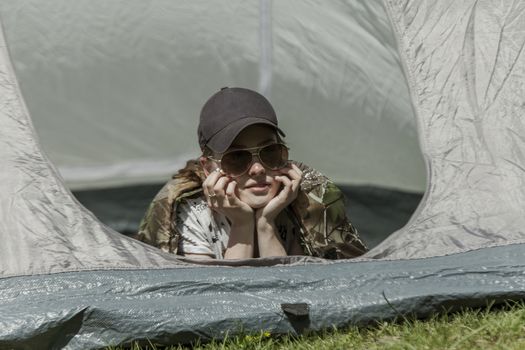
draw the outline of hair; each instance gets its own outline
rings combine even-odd
[[[192,159],[187,161],[185,167],[181,169],[175,174],[171,177],[174,179],[180,179],[188,181],[192,181],[197,183],[201,185],[205,177],[203,169],[200,163],[199,159]]]

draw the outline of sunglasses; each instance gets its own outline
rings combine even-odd
[[[277,170],[285,167],[288,162],[288,149],[284,144],[278,143],[274,143],[266,146],[228,151],[222,154],[221,159],[216,159],[208,156],[206,157],[219,163],[222,171],[226,174],[233,177],[238,177],[247,172],[254,162],[254,156],[256,156],[264,167],[273,170]]]

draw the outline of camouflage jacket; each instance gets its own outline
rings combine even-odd
[[[357,231],[346,217],[343,193],[327,178],[316,170],[298,162],[294,162],[303,172],[303,178],[297,199],[291,203],[287,212],[290,219],[298,226],[301,233],[300,241],[305,255],[333,259],[353,258],[362,255],[367,249]],[[204,178],[203,172],[198,162],[190,161],[192,171],[180,172],[167,182],[150,204],[140,224],[139,231],[136,238],[144,242],[157,247],[167,252],[177,254],[180,236],[176,231],[174,224],[177,205],[186,197],[202,195],[201,185]]]

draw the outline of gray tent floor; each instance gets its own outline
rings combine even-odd
[[[357,186],[339,185],[347,199],[347,214],[360,233],[367,244],[370,248],[374,247],[390,234],[406,224],[422,198],[422,194],[384,188],[368,186]],[[117,231],[126,234],[135,233],[139,223],[148,205],[163,184],[155,184],[91,190],[75,191],[74,195],[84,206],[95,214],[101,221]]]
[[[419,317],[425,317],[435,312],[450,311],[467,306],[484,306],[488,303],[525,298],[525,256],[523,243],[482,249],[448,256],[409,260],[339,261],[332,264],[306,264],[302,266],[242,267],[237,268],[217,267],[201,267],[149,270],[112,270],[59,273],[46,275],[0,278],[0,348],[57,348],[90,349],[144,339],[163,344],[185,343],[199,339],[219,338],[241,332],[248,333],[264,330],[276,334],[365,324],[409,314]]]

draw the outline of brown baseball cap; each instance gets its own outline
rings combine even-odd
[[[225,87],[210,97],[201,110],[200,119],[198,130],[199,143],[202,150],[206,146],[216,153],[223,153],[228,149],[235,138],[242,130],[248,126],[255,124],[264,124],[269,125],[275,128],[282,137],[286,135],[279,129],[276,114],[270,102],[262,95],[252,90],[236,87],[233,88]]]

